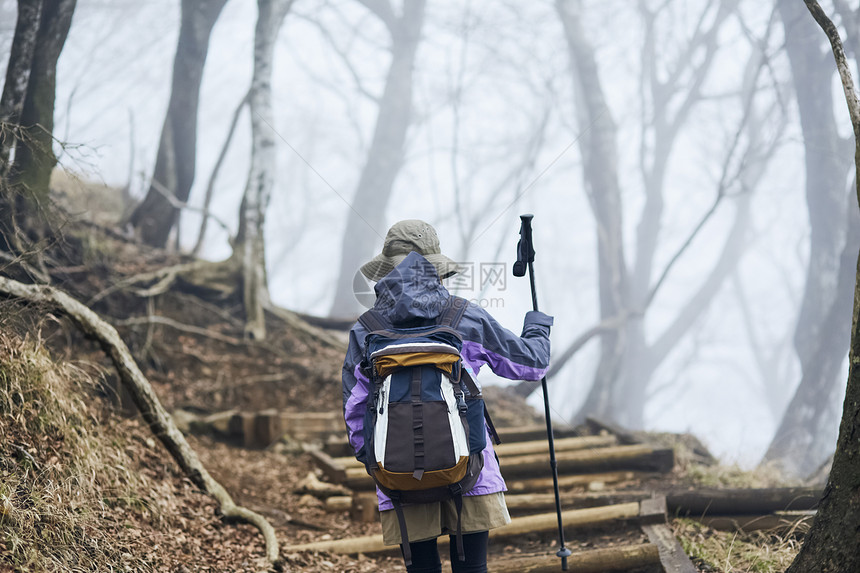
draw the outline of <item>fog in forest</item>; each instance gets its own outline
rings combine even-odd
[[[518,332],[531,303],[528,280],[512,277],[520,213],[534,213],[535,267],[540,309],[555,316],[550,388],[557,424],[574,423],[591,414],[631,428],[694,432],[724,461],[749,467],[793,453],[789,471],[808,475],[833,452],[844,393],[857,237],[850,125],[827,43],[801,2],[571,0],[529,2],[429,1],[320,0],[297,0],[289,6],[273,50],[271,121],[264,120],[275,150],[273,193],[265,214],[266,271],[271,299],[290,310],[321,317],[355,318],[362,309],[353,278],[359,266],[380,251],[387,227],[400,219],[423,218],[439,231],[443,251],[468,271],[447,283],[451,290],[484,306],[507,327]],[[126,189],[138,201],[148,194],[169,99],[180,24],[179,1],[79,0],[59,64],[55,129],[60,166],[79,177]],[[249,0],[228,0],[213,27],[200,88],[194,180],[187,205],[168,242],[190,252],[197,244],[206,192],[233,120],[252,83],[257,5]],[[252,116],[245,105],[211,188],[210,218],[199,254],[213,261],[229,257],[251,161]],[[5,67],[14,30],[16,2],[1,0],[0,51]]]

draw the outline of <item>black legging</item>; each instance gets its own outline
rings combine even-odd
[[[450,554],[452,573],[487,573],[487,559],[488,531],[463,535],[463,544],[465,556],[465,561],[459,561],[456,544],[456,536],[450,536]],[[412,555],[412,565],[407,567],[407,573],[441,573],[441,565],[436,538],[425,541],[410,543],[410,547]]]

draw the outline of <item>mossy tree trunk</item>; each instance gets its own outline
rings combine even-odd
[[[32,68],[33,56],[35,52],[39,27],[41,19],[43,0],[19,0],[15,33],[9,56],[5,81],[0,99],[0,177],[5,176],[8,170],[10,154],[16,143],[20,117],[26,95]]]
[[[3,167],[2,174],[3,230],[7,245],[14,250],[21,250],[18,233],[22,230],[40,238],[44,222],[42,211],[48,204],[50,176],[57,160],[53,150],[53,133],[57,62],[66,40],[77,0],[44,0],[37,2],[22,0],[19,4],[19,17],[0,108],[3,123],[0,150]],[[10,152],[14,149],[14,161],[9,162]]]
[[[597,223],[597,245],[600,316],[602,320],[617,316],[629,308],[629,273],[624,249],[621,189],[618,177],[617,127],[607,103],[606,93],[599,75],[594,49],[589,42],[582,21],[583,4],[579,1],[557,0],[556,6],[563,28],[568,50],[568,60],[578,105],[578,124],[582,135],[578,142],[583,161],[583,176],[591,208]],[[613,404],[614,387],[628,342],[619,328],[605,331],[600,339],[600,358],[591,388],[582,410],[600,417],[615,419]]]
[[[855,273],[855,284],[849,355],[849,373],[837,446],[830,475],[816,517],[799,554],[786,573],[853,573],[860,570],[860,323],[857,318],[860,311],[860,258]],[[804,0],[809,10],[830,40],[851,117],[855,139],[855,174],[858,187],[858,205],[860,205],[860,107],[850,70],[838,31],[815,0]]]
[[[171,195],[180,202],[187,202],[195,176],[197,120],[200,88],[212,30],[227,0],[181,0],[181,25],[174,62],[171,94],[161,136],[151,185],[144,199],[131,215],[130,221],[145,244],[164,248],[180,211],[166,195]]]

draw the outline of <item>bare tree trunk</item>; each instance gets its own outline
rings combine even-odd
[[[45,222],[39,212],[47,206],[51,173],[57,161],[53,151],[53,129],[57,63],[68,33],[76,4],[76,0],[43,0],[42,7],[25,95],[20,111],[19,123],[21,127],[15,146],[15,157],[9,176],[10,183],[14,188],[16,217],[21,228],[33,230],[38,237]],[[11,90],[19,94],[9,99],[14,100],[9,111],[14,115],[20,90],[16,87]]]
[[[166,188],[180,202],[187,202],[195,176],[197,117],[200,87],[212,29],[227,0],[181,0],[181,25],[174,63],[171,94],[163,127],[153,175],[153,183],[142,203],[135,209],[130,218],[130,222],[145,243],[157,247],[164,247],[180,210],[170,202],[156,186]]]
[[[840,137],[834,117],[832,83],[833,69],[826,63],[830,56],[821,48],[820,34],[802,6],[794,0],[780,0],[778,6],[785,31],[786,49],[791,66],[805,146],[806,194],[811,231],[809,260],[804,293],[794,337],[795,348],[801,364],[802,378],[769,447],[764,459],[775,462],[796,476],[808,474],[821,464],[831,451],[826,447],[813,450],[813,446],[835,429],[828,422],[827,413],[847,349],[844,336],[849,326],[847,320],[853,274],[853,253],[860,248],[860,237],[848,223],[857,224],[855,216],[847,217],[844,183],[849,166],[848,141]]]
[[[20,135],[19,122],[27,92],[34,54],[36,49],[39,26],[41,19],[43,0],[19,0],[15,33],[10,52],[3,91],[0,97],[0,237],[5,243],[0,245],[0,249],[13,252],[19,252],[23,250],[18,234],[18,226],[15,214],[15,193],[8,183],[11,153]]]
[[[701,21],[711,12],[715,12],[710,25],[697,27],[680,60],[674,63],[667,80],[661,81],[658,74],[656,18],[665,5],[652,13],[644,2],[639,4],[646,28],[642,61],[642,91],[650,94],[653,145],[648,148],[644,127],[640,153],[640,165],[645,192],[645,201],[636,230],[635,260],[630,277],[630,305],[641,312],[630,319],[625,332],[628,348],[624,355],[613,399],[615,418],[627,427],[640,428],[644,427],[644,409],[648,394],[648,385],[654,372],[668,355],[668,351],[655,354],[645,335],[645,313],[652,297],[654,262],[660,242],[664,204],[665,177],[679,133],[689,118],[694,106],[701,97],[701,90],[719,47],[717,39],[720,30],[735,8],[736,0],[724,0],[707,5],[702,11]],[[693,309],[688,303],[675,322],[671,345],[675,345],[688,332],[689,328],[718,291],[730,261],[725,258],[725,251],[709,278],[720,280],[712,285],[705,284],[693,298],[702,305]],[[737,222],[726,243],[726,250],[734,249],[745,228],[739,230]],[[738,218],[748,222],[748,200],[739,204]],[[692,78],[689,86],[679,87],[681,72],[689,69]],[[703,54],[702,63],[695,63],[693,56],[700,47]]]
[[[618,187],[614,125],[603,118],[609,114],[596,66],[593,48],[585,41],[581,20],[581,0],[558,0],[557,5],[565,29],[577,91],[584,105],[578,106],[584,111],[579,123],[580,130],[587,133],[581,139],[586,182],[598,227],[599,278],[601,302],[600,325],[585,334],[601,333],[601,357],[591,390],[573,421],[592,415],[620,421],[631,427],[643,427],[648,385],[652,374],[691,327],[719,290],[721,284],[738,260],[749,218],[749,197],[743,198],[738,204],[736,223],[726,241],[724,250],[708,276],[717,282],[702,285],[689,299],[670,326],[652,342],[646,340],[644,323],[648,306],[677,256],[667,267],[658,281],[652,285],[653,263],[659,243],[665,173],[679,132],[691,115],[718,48],[717,34],[738,3],[734,0],[726,0],[704,8],[699,23],[680,60],[671,63],[667,79],[659,79],[656,70],[655,14],[642,5],[646,28],[643,56],[643,89],[650,87],[653,138],[642,137],[642,175],[647,198],[637,227],[636,262],[632,270],[625,264],[621,233],[622,206]],[[691,241],[716,208],[725,192],[722,181],[715,204],[691,235]],[[581,337],[563,355],[566,359],[588,339]],[[692,56],[697,53],[705,54],[700,60]],[[646,140],[653,141],[652,149],[647,147]],[[735,153],[737,137],[730,152]],[[686,250],[689,241],[678,252]]]
[[[5,177],[9,166],[10,151],[14,148],[17,138],[17,130],[26,95],[32,68],[33,56],[36,50],[37,39],[43,4],[43,0],[19,0],[14,40],[11,47],[4,86],[0,103],[0,177]]]
[[[848,573],[860,570],[860,544],[857,533],[860,529],[860,440],[856,439],[860,431],[860,337],[860,258],[855,269],[855,282],[849,357],[849,373],[837,446],[829,479],[812,526],[799,553],[786,573]],[[860,105],[838,32],[815,0],[805,0],[806,5],[828,37],[836,60],[849,110],[855,139],[855,182],[857,186],[857,197],[860,204]]]
[[[392,58],[383,94],[379,101],[379,110],[374,134],[351,206],[342,242],[341,260],[335,295],[330,315],[337,318],[356,317],[360,308],[353,291],[353,279],[359,265],[373,255],[375,247],[385,235],[385,210],[392,193],[394,182],[402,166],[405,150],[405,139],[411,121],[413,104],[412,99],[413,67],[423,25],[426,0],[411,0],[403,3],[403,15],[398,17],[388,0],[376,2],[360,0],[385,23],[390,33]]]
[[[588,44],[581,20],[582,8],[580,0],[557,0],[556,6],[562,22],[567,42],[574,89],[581,103],[578,125],[581,133],[580,150],[584,164],[584,181],[597,226],[598,254],[598,279],[600,287],[600,319],[605,321],[619,315],[629,307],[628,281],[629,277],[623,248],[621,191],[617,175],[617,133],[599,76],[593,48]],[[592,387],[581,410],[599,418],[614,419],[612,391],[627,344],[622,329],[611,329],[601,333],[601,355]]]
[[[252,157],[240,214],[240,226],[234,251],[241,259],[244,308],[246,313],[245,336],[262,341],[266,335],[264,308],[269,302],[266,271],[264,233],[266,210],[269,204],[274,183],[276,159],[275,133],[272,128],[273,118],[271,80],[275,42],[292,0],[258,0],[258,17],[255,34],[254,69],[251,88],[248,95],[252,132]]]

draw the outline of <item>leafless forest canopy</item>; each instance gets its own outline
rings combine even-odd
[[[556,317],[550,383],[556,415],[572,423],[592,414],[630,427],[695,432],[727,460],[749,465],[771,460],[798,477],[815,471],[834,451],[845,386],[856,256],[860,246],[850,125],[828,43],[801,2],[566,0],[532,2],[339,0],[79,1],[57,70],[54,134],[59,166],[81,180],[104,182],[132,198],[123,215],[126,229],[152,245],[193,252],[243,273],[249,336],[265,337],[262,309],[269,301],[301,313],[338,319],[354,318],[362,309],[354,280],[358,266],[379,251],[387,227],[399,219],[420,218],[436,225],[445,252],[469,270],[449,287],[484,306],[514,331],[530,306],[527,282],[512,277],[519,213],[534,212],[537,281],[542,308]],[[824,2],[844,33],[847,56],[854,62],[860,48],[856,13],[845,1]],[[6,67],[15,29],[17,2],[0,0],[0,54]]]

